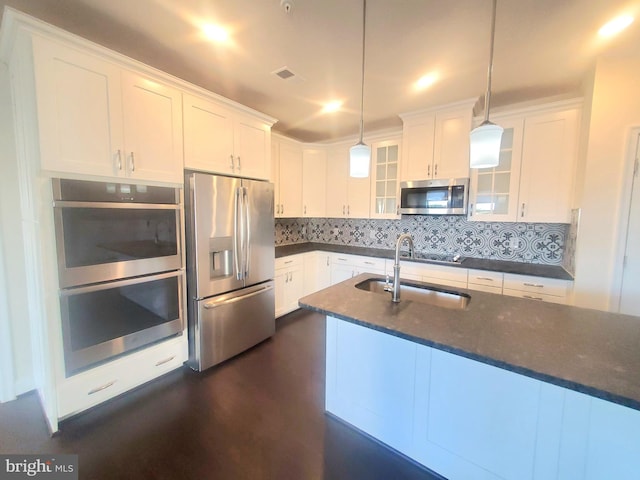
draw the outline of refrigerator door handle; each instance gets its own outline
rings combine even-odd
[[[249,274],[250,262],[251,229],[251,219],[249,206],[248,189],[245,187],[243,187],[243,194],[244,216],[244,224],[246,236],[244,237],[245,242],[243,254],[244,258],[244,278],[247,278]]]
[[[256,291],[243,295],[230,298],[223,299],[211,301],[204,304],[203,308],[210,310],[216,308],[243,300],[264,293],[273,289],[273,286],[269,285]]]
[[[233,251],[234,265],[236,273],[236,280],[243,280],[243,266],[241,261],[242,249],[242,221],[240,217],[242,210],[241,204],[242,200],[240,190],[241,187],[238,187],[235,192],[234,203],[234,240]]]

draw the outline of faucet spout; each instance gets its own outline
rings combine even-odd
[[[405,241],[408,243],[409,249],[410,258],[413,258],[414,254],[414,246],[412,238],[410,234],[403,234],[398,237],[395,250],[394,275],[392,294],[392,302],[396,303],[400,302],[400,249],[402,245]]]

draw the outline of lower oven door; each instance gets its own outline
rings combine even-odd
[[[61,305],[63,340],[66,375],[70,376],[91,366],[171,336],[182,333],[183,327],[183,313],[182,296],[183,274],[182,270],[166,273],[147,276],[64,290],[61,291]]]

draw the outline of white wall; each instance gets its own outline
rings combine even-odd
[[[594,77],[590,119],[586,119],[588,131],[587,147],[583,173],[584,180],[577,203],[582,210],[576,250],[576,275],[574,291],[574,301],[577,306],[606,310],[613,310],[617,307],[611,303],[616,294],[615,290],[618,258],[619,235],[624,235],[626,225],[619,225],[620,209],[623,202],[622,193],[625,180],[628,138],[631,128],[640,125],[640,59],[602,59],[597,62]]]

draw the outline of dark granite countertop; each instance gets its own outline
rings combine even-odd
[[[444,265],[461,268],[466,268],[543,277],[566,280],[573,280],[573,278],[562,266],[546,265],[508,261],[482,259],[469,257],[463,257],[461,263],[444,263]],[[389,249],[382,249],[310,242],[304,243],[280,246],[275,247],[275,254],[276,258],[313,251],[323,251],[348,254],[360,255],[378,258],[394,259],[394,251]],[[443,262],[434,262],[426,260],[404,258],[402,260],[443,265]]]
[[[455,310],[408,301],[392,304],[389,296],[357,289],[356,284],[375,275],[362,274],[353,278],[302,298],[298,303],[302,307],[438,349],[462,356],[635,409],[640,411],[640,318],[636,317],[475,291],[461,290],[472,297],[466,310]]]

